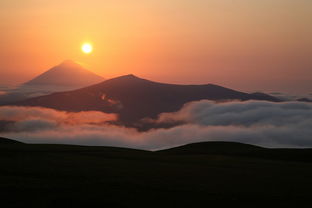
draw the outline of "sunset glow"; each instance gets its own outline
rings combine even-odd
[[[288,204],[299,205],[308,203],[312,196],[312,44],[312,0],[0,0],[0,175],[1,207],[97,207],[132,207],[149,206],[157,208],[215,206],[228,207],[248,205],[259,207],[269,205],[275,208]]]
[[[84,43],[81,48],[81,49],[84,53],[89,54],[93,51],[93,46],[89,43]]]
[[[106,78],[111,78],[130,73],[156,81],[184,84],[193,84],[216,83],[240,90],[259,90],[309,92],[306,87],[311,86],[312,68],[310,55],[312,50],[312,26],[311,15],[312,1],[306,0],[270,0],[256,1],[236,0],[212,1],[198,0],[169,1],[165,0],[109,1],[92,0],[86,1],[66,0],[43,1],[35,0],[24,1],[16,0],[1,0],[0,5],[0,28],[2,32],[0,58],[0,82],[7,84],[21,84],[67,58],[86,64],[88,69]],[[81,50],[82,40],[95,42],[96,52],[87,45],[85,50]],[[265,86],[260,80],[266,80]]]

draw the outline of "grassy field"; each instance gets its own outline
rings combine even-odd
[[[60,145],[40,145],[16,143],[9,140],[0,140],[0,175],[1,207],[142,207],[206,207],[218,205],[238,205],[252,207],[271,205],[290,205],[309,201],[312,196],[312,150],[308,149],[297,150],[281,149],[268,149],[236,143],[218,142],[199,143],[157,152],[152,152],[110,147],[91,147]]]

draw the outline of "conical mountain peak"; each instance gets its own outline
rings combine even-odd
[[[72,60],[71,60],[67,59],[69,60],[65,60],[55,67],[83,67],[81,65],[77,63]]]
[[[86,69],[79,64],[71,60],[66,60],[61,63],[60,64],[55,66],[43,73],[26,83],[24,85],[36,85],[63,86],[69,86],[82,87],[98,83],[104,80],[102,77]]]

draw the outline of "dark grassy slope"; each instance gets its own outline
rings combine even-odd
[[[195,155],[216,154],[225,154],[229,155],[242,154],[252,154],[256,152],[263,151],[268,151],[269,149],[264,148],[252,145],[235,142],[201,142],[197,143],[194,143],[172,148],[159,151],[160,152],[168,154],[177,155]]]
[[[260,93],[250,94],[237,91],[212,84],[202,85],[179,85],[158,83],[136,77],[132,75],[127,75],[105,81],[101,83],[77,90],[68,92],[56,93],[50,95],[34,98],[13,104],[15,105],[38,106],[51,108],[68,111],[77,111],[94,110],[106,112],[117,113],[120,115],[120,120],[125,124],[132,124],[145,117],[155,117],[163,112],[171,112],[179,110],[185,103],[204,99],[220,101],[229,100],[258,100],[279,101],[277,98]]]
[[[204,142],[200,143],[187,144],[183,146],[159,151],[161,153],[168,155],[182,155],[186,156],[199,155],[219,155],[239,157],[258,158],[272,160],[283,160],[287,161],[308,162],[312,162],[312,149],[296,149],[292,148],[286,149],[287,148],[281,149],[283,148],[278,149],[264,148],[257,146],[246,144],[234,142]]]
[[[311,191],[312,179],[312,163],[304,158],[311,157],[311,150],[307,150],[299,157],[293,161],[281,160],[277,158],[262,158],[261,155],[255,156],[251,150],[267,150],[257,147],[234,143],[205,143],[186,146],[165,151],[157,152],[151,152],[109,147],[89,147],[58,145],[37,145],[15,144],[0,144],[0,178],[1,202],[4,207],[14,206],[33,207],[91,207],[97,205],[109,207],[133,207],[137,206],[154,207],[201,207],[216,204],[220,205],[229,204],[243,204],[254,207],[264,203],[288,204],[294,202],[308,200],[312,195]],[[239,151],[228,154],[223,150],[224,146],[235,148]],[[297,155],[296,151],[288,150],[277,154]],[[200,154],[196,153],[195,149],[200,149]],[[211,152],[215,147],[218,151]]]
[[[22,144],[22,143],[15,140],[8,139],[6,138],[0,137],[0,145],[9,144]]]

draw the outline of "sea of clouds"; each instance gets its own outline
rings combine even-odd
[[[96,145],[126,147],[151,150],[167,148],[195,142],[208,141],[232,141],[258,145],[268,147],[312,147],[312,104],[301,102],[282,102],[278,103],[263,101],[230,102],[218,103],[206,100],[187,103],[181,110],[177,112],[160,114],[158,118],[154,120],[148,119],[144,122],[159,124],[180,124],[171,128],[164,129],[162,128],[149,130],[144,132],[140,132],[136,129],[119,126],[113,123],[118,120],[118,115],[92,111],[73,113],[38,107],[24,107],[6,106],[0,107],[0,121],[6,121],[9,123],[0,134],[1,136],[28,143],[50,143],[83,145],[98,146]]]

